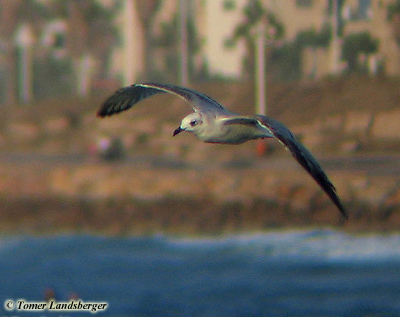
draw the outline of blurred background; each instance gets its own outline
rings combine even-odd
[[[245,228],[258,229],[284,225],[332,225],[353,228],[398,229],[400,225],[399,209],[398,150],[400,143],[397,119],[400,115],[398,89],[400,68],[399,33],[400,2],[396,1],[194,1],[67,1],[34,0],[30,1],[2,1],[0,23],[0,102],[1,196],[6,202],[1,210],[6,220],[1,225],[4,230],[45,231],[61,226],[74,231],[78,228],[109,230],[116,233],[150,232],[154,230],[227,232]],[[163,82],[190,86],[219,100],[230,109],[243,114],[264,113],[286,124],[322,163],[335,184],[351,215],[349,222],[343,222],[333,205],[276,141],[250,142],[240,146],[211,145],[198,142],[190,135],[170,136],[183,116],[191,111],[184,103],[170,96],[161,95],[145,101],[132,111],[100,121],[95,114],[103,101],[119,87],[145,81]],[[82,210],[87,208],[96,214],[104,207],[98,224],[86,220]],[[102,218],[115,213],[123,213],[110,222]],[[54,215],[53,209],[59,205],[62,210],[75,210]],[[14,209],[24,211],[24,217],[14,218]],[[32,201],[38,206],[37,214],[32,216]],[[188,204],[181,208],[170,208],[181,203]],[[197,208],[188,218],[188,208]],[[21,218],[33,217],[21,225]],[[276,213],[264,212],[272,208]]]
[[[396,274],[400,258],[400,178],[400,124],[400,0],[19,0],[0,0],[0,234],[1,276],[7,276],[0,299],[44,300],[49,294],[58,300],[79,299],[110,301],[110,311],[118,315],[235,315],[329,314],[354,316],[375,313],[399,314],[400,283]],[[322,164],[347,208],[350,219],[346,222],[318,186],[274,139],[237,146],[204,144],[187,133],[171,138],[182,117],[192,110],[178,98],[159,94],[123,114],[104,119],[96,118],[96,110],[118,87],[149,81],[189,86],[215,98],[231,110],[244,114],[263,113],[285,123]],[[378,285],[375,295],[364,289]]]

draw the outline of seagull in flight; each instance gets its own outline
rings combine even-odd
[[[269,117],[262,115],[243,116],[228,110],[217,101],[212,98],[197,91],[180,86],[156,83],[139,83],[119,89],[105,101],[96,114],[100,117],[106,117],[129,109],[142,100],[160,93],[169,93],[181,98],[191,106],[194,111],[182,119],[180,126],[173,133],[173,137],[184,131],[192,133],[199,139],[208,143],[239,144],[256,139],[273,138],[280,142],[290,152],[300,165],[304,168],[326,193],[344,217],[348,220],[348,215],[337,194],[335,188],[315,158],[295,137],[285,125]]]

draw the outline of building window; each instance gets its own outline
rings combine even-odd
[[[371,0],[359,0],[358,3],[358,8],[357,17],[362,20],[366,20],[371,18],[372,15]]]
[[[313,0],[296,0],[296,6],[299,7],[312,7],[313,3]]]
[[[235,9],[236,8],[236,4],[235,0],[224,0],[223,3],[223,9],[227,11],[230,11]]]
[[[224,46],[226,49],[230,49],[234,48],[236,43],[235,42],[234,40],[230,38],[226,38],[224,41]]]
[[[358,0],[358,6],[356,7],[352,7],[348,5],[344,7],[343,12],[343,17],[347,20],[356,21],[365,20],[369,20],[373,17],[373,13],[371,0]]]

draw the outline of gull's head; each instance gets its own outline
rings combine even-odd
[[[203,122],[201,114],[196,112],[190,114],[184,118],[183,118],[179,127],[173,132],[173,136],[177,135],[178,134],[183,131],[191,132],[195,134],[195,135],[198,133]]]

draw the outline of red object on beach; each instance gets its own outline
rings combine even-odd
[[[262,157],[263,156],[267,153],[268,147],[268,146],[265,140],[261,139],[260,139],[256,141],[256,152],[258,157]]]

